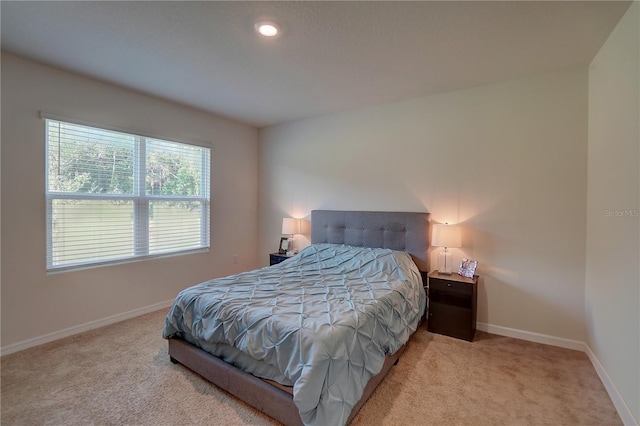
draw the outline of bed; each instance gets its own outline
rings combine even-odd
[[[287,425],[343,425],[349,422],[400,356],[409,337],[416,329],[423,315],[426,301],[420,271],[428,270],[428,213],[356,212],[314,210],[311,214],[311,245],[292,258],[277,265],[205,282],[181,291],[167,316],[163,336],[169,340],[169,354],[173,363],[180,363],[273,418]]]

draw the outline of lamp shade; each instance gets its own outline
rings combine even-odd
[[[299,234],[300,232],[300,219],[290,218],[283,218],[282,229],[282,234],[284,235],[288,235]]]
[[[461,241],[461,229],[459,226],[444,224],[434,224],[432,227],[432,238],[431,242],[432,246],[443,247],[448,247],[456,248],[462,246]]]

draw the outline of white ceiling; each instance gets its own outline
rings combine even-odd
[[[21,2],[1,1],[1,42],[5,51],[235,119],[259,127],[339,111],[493,83],[534,74],[587,66],[631,3],[608,1],[481,1],[367,2],[363,1],[233,2]],[[256,36],[253,24],[262,17],[279,22],[283,34],[273,41]]]

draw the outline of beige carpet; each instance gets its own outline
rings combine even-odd
[[[161,331],[166,311],[161,311],[7,356],[1,358],[1,425],[123,425],[271,425],[276,423],[182,367],[170,363]],[[584,353],[481,333],[473,344],[419,330],[413,337],[399,364],[393,368],[354,420],[351,425],[606,425],[621,424],[612,403]]]

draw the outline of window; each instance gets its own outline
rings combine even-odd
[[[210,150],[206,148],[47,119],[46,134],[47,270],[57,270],[171,253],[209,248],[209,220],[210,192],[209,188]]]

